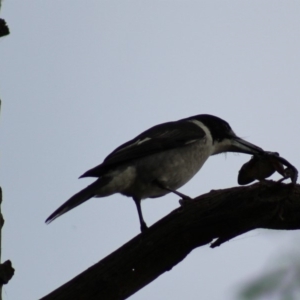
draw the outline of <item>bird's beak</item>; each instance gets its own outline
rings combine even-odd
[[[265,152],[263,149],[240,138],[236,136],[232,138],[231,143],[230,149],[228,151],[232,152],[236,152],[250,154],[255,155],[260,154],[264,154]]]

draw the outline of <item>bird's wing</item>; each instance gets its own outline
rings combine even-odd
[[[197,125],[187,120],[182,120],[180,121],[164,123],[153,127],[145,131],[133,139],[123,144],[117,148],[110,154],[106,157],[102,164],[99,165],[94,168],[87,171],[80,177],[99,177],[112,167],[121,164],[129,162],[133,160],[175,148],[184,146],[197,141],[205,137],[205,132]]]

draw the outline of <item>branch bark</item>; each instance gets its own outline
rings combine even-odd
[[[214,190],[207,194],[197,197],[193,201],[185,202],[178,208],[149,228],[146,233],[140,234],[111,254],[40,300],[91,299],[126,299],[165,272],[170,270],[181,261],[195,248],[211,243],[212,248],[218,246],[232,238],[254,229],[260,228],[294,230],[300,228],[300,186],[269,181],[265,184],[256,184],[245,187],[238,187],[222,190]]]

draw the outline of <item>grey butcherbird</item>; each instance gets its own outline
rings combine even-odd
[[[205,114],[194,116],[176,121],[157,125],[145,131],[133,139],[118,147],[104,159],[103,163],[84,173],[81,177],[96,177],[97,180],[73,196],[48,217],[45,223],[49,223],[61,215],[93,197],[103,197],[118,193],[132,198],[136,204],[142,233],[147,227],[142,214],[141,199],[160,197],[172,192],[182,197],[188,197],[175,191],[189,181],[201,168],[209,156],[224,152],[239,152],[253,155],[265,153],[262,149],[236,136],[227,122],[215,116]]]

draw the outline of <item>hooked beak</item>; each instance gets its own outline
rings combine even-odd
[[[228,151],[233,152],[237,152],[242,153],[255,155],[260,154],[264,154],[265,152],[263,149],[240,138],[236,136],[232,138],[232,140],[231,145]]]

